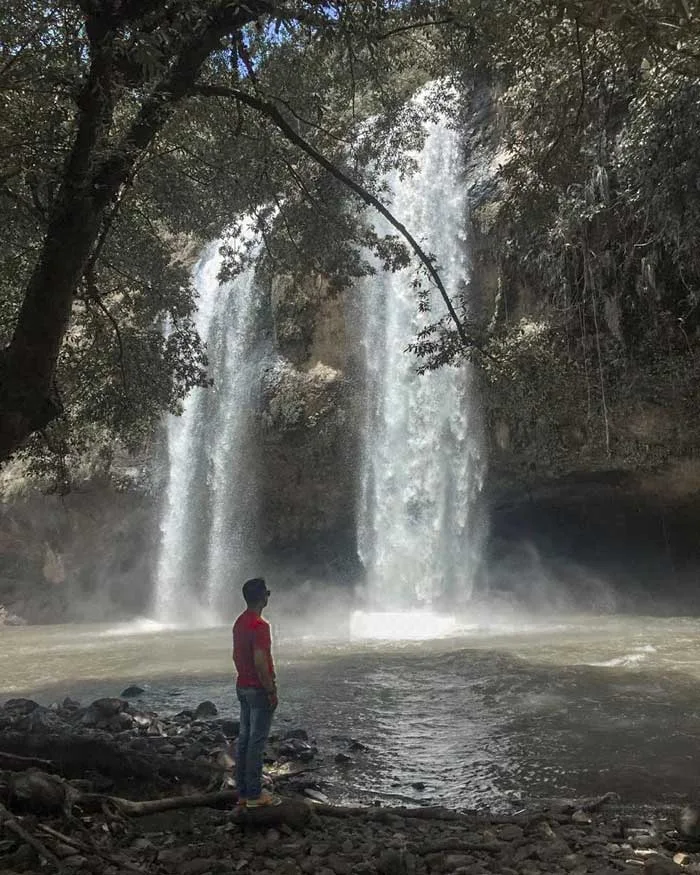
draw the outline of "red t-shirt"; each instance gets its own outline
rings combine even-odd
[[[263,687],[254,664],[254,650],[259,649],[265,651],[271,676],[274,678],[274,668],[271,653],[271,638],[269,624],[253,611],[246,610],[238,617],[233,626],[233,657],[238,676],[237,681],[237,687]]]

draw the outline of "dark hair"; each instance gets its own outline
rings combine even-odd
[[[253,578],[246,581],[241,589],[245,600],[248,605],[259,603],[263,601],[267,597],[268,593],[266,582],[263,578]]]

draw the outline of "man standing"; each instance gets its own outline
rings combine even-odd
[[[260,616],[267,605],[270,593],[263,578],[254,578],[246,581],[242,589],[247,608],[236,620],[233,627],[233,659],[237,673],[236,688],[241,710],[240,727],[237,745],[236,766],[236,780],[239,796],[239,806],[250,808],[280,804],[281,799],[268,791],[262,790],[262,776],[264,749],[270,729],[274,711],[277,705],[277,692],[274,667],[271,652],[271,638],[269,624]]]

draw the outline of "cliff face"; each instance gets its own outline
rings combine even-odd
[[[135,489],[116,490],[113,483],[95,480],[64,496],[47,495],[34,488],[0,505],[0,603],[8,612],[30,623],[49,623],[69,620],[99,622],[143,613],[149,604],[151,568],[157,537],[157,508],[153,498]]]
[[[275,557],[298,563],[300,567],[342,577],[356,564],[354,526],[358,429],[361,400],[358,389],[357,340],[352,333],[352,321],[347,318],[350,302],[334,290],[322,277],[311,276],[301,284],[284,275],[273,278],[270,293],[275,347],[281,358],[264,374],[262,408],[259,420],[260,517],[259,524],[262,551],[271,559]]]

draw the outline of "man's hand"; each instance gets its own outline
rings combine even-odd
[[[267,691],[268,698],[271,708],[276,708],[278,704],[278,700],[277,691],[275,687],[272,691]]]

